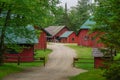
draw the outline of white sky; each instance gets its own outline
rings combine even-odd
[[[67,8],[70,9],[70,7],[76,6],[78,1],[79,0],[60,0],[61,4],[60,5],[64,7],[65,5],[66,2],[67,4]],[[91,0],[89,1],[93,3],[94,1],[95,0]]]
[[[76,6],[77,5],[77,1],[79,0],[59,0],[63,3],[59,4],[64,7],[66,2],[67,4],[67,8],[70,9],[70,7]]]

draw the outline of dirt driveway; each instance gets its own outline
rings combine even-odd
[[[73,67],[72,68],[73,57],[77,56],[76,55],[74,50],[65,46],[62,44],[53,43],[50,45],[48,45],[48,48],[53,50],[53,51],[49,56],[48,62],[47,63],[45,67],[36,67],[23,71],[23,72],[10,75],[3,79],[4,80],[68,80],[69,75],[70,76],[73,76],[83,72],[84,72],[86,71],[81,69],[77,69]]]

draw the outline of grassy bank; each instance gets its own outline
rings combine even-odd
[[[70,80],[105,80],[104,76],[103,78],[102,75],[103,71],[99,69],[94,69],[94,62],[92,54],[92,49],[88,47],[84,47],[73,45],[68,45],[68,46],[76,51],[77,55],[77,57],[82,58],[91,58],[91,60],[79,60],[77,64],[76,62],[75,65],[77,68],[80,68],[88,70],[88,72],[82,73],[76,76],[70,77]],[[93,62],[91,63],[78,63],[80,62]]]
[[[6,63],[2,66],[0,66],[0,80],[7,75],[11,74],[12,73],[19,72],[25,69],[25,68],[38,66],[42,66],[44,64],[41,62],[37,62],[39,61],[35,62],[23,63],[22,63],[19,65],[18,65],[15,63]],[[46,49],[45,51],[43,50],[39,50],[35,51],[35,57],[42,57],[46,56],[47,57],[50,52],[51,54],[52,50]]]

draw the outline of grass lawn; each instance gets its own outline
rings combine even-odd
[[[75,66],[78,68],[80,68],[88,70],[88,72],[82,73],[76,76],[70,77],[70,80],[106,80],[104,79],[106,78],[102,77],[102,73],[103,71],[99,69],[94,69],[94,62],[92,54],[92,49],[88,47],[84,47],[73,45],[68,45],[68,46],[76,51],[78,59],[79,58],[91,58],[91,60],[79,60],[79,61],[75,63]],[[80,63],[82,62],[92,62],[90,63]]]
[[[44,64],[41,62],[37,62],[39,61],[35,62],[23,63],[22,63],[19,65],[16,64],[18,63],[6,63],[2,66],[0,66],[0,80],[7,75],[10,75],[8,74],[19,72],[25,69],[25,68],[38,66],[42,66]],[[43,50],[38,50],[34,52],[36,53],[35,57],[42,57],[46,56],[46,58],[51,51],[52,53],[52,50],[46,49],[45,51]]]

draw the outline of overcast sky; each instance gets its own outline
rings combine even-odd
[[[77,1],[79,0],[59,0],[63,3],[59,4],[64,7],[66,2],[67,4],[67,8],[70,9],[70,7],[75,6],[77,5]]]
[[[66,2],[67,4],[67,8],[70,9],[70,7],[76,6],[78,1],[79,0],[60,0],[61,2],[61,4],[60,5],[64,7],[65,5]],[[95,1],[93,0],[88,0],[92,3]]]

